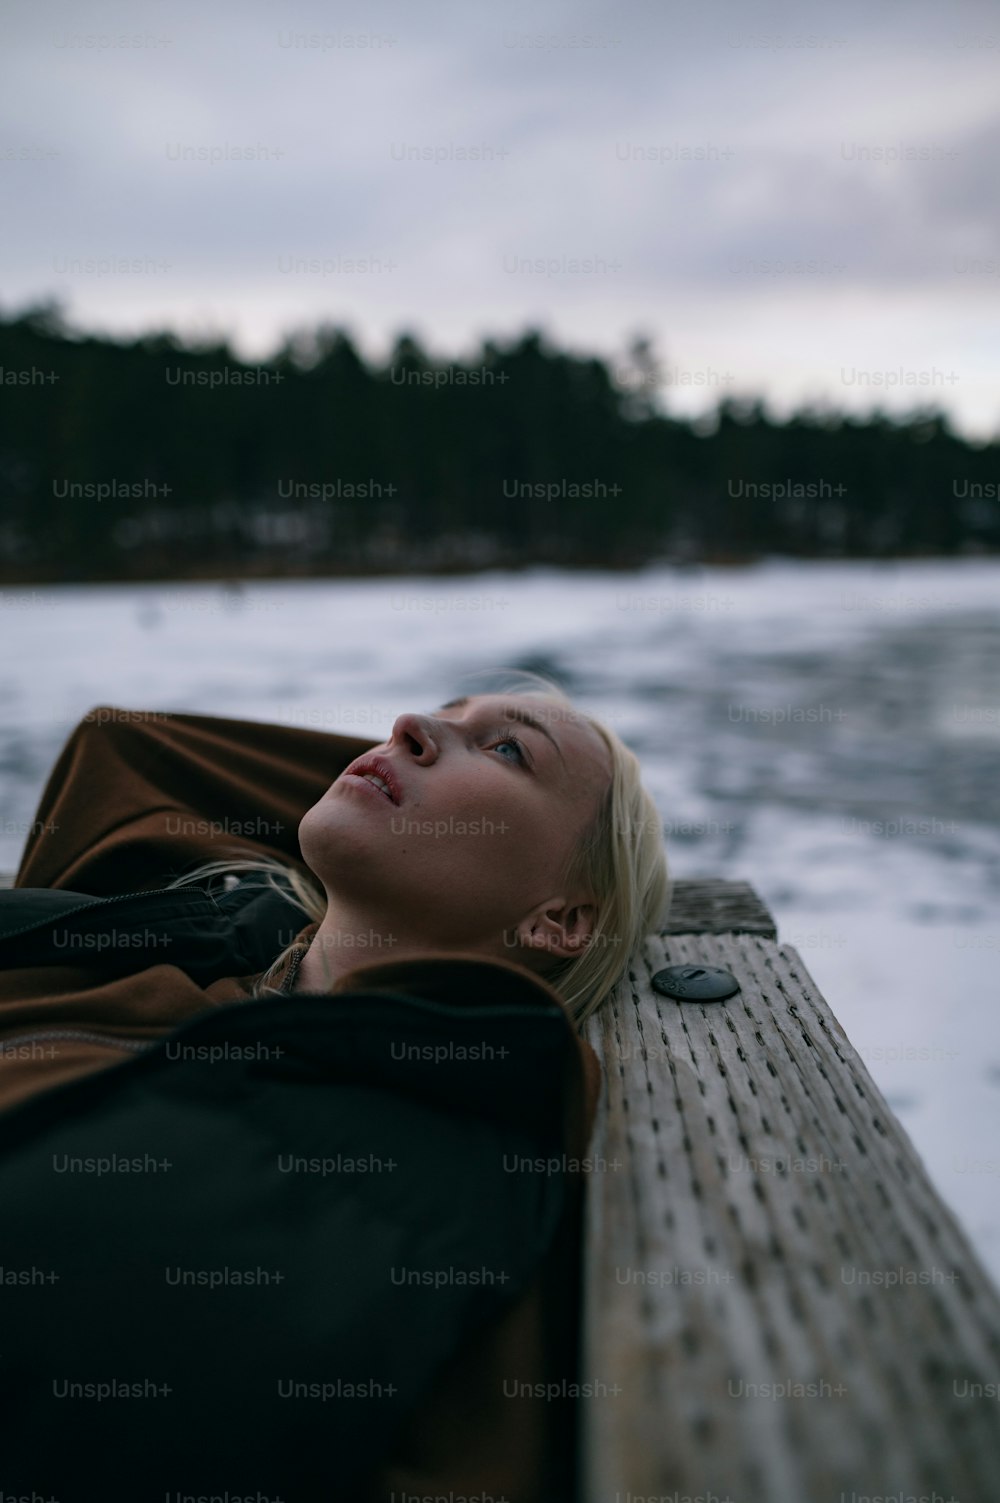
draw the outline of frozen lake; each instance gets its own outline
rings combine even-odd
[[[206,586],[27,587],[0,591],[0,624],[6,644],[0,676],[0,868],[14,868],[45,777],[71,727],[95,704],[237,716],[385,738],[400,711],[430,709],[458,690],[457,676],[473,667],[516,666],[551,672],[638,751],[666,824],[673,874],[747,878],[773,909],[782,941],[794,943],[998,1283],[1000,1279],[1000,560],[893,564],[769,562],[746,570],[657,568],[631,575],[563,574],[550,570],[441,579],[251,583],[240,589]]]

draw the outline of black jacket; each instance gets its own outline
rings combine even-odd
[[[262,972],[308,922],[300,907],[273,886],[252,874],[227,891],[215,891],[201,885],[153,889],[105,897],[62,889],[16,888],[0,892],[0,969],[29,965],[95,964],[110,974],[124,974],[162,963],[176,965],[202,985],[222,977]]]
[[[458,958],[432,997],[390,987],[250,1001],[208,1009],[170,1034],[94,1074],[42,1092],[0,1115],[2,1481],[5,1493],[135,1502],[175,1493],[281,1498],[287,1503],[361,1497],[407,1415],[453,1353],[525,1288],[554,1234],[565,1202],[565,1089],[576,1044],[566,1016],[542,986],[511,968],[502,995],[485,983],[492,964]],[[201,981],[260,971],[303,925],[301,910],[252,879],[217,897],[202,888],[158,889],[109,897],[31,887],[0,893],[0,968],[88,963],[108,975],[167,962]]]

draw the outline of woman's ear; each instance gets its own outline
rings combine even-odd
[[[517,941],[522,947],[549,955],[554,961],[576,958],[590,942],[597,920],[596,905],[590,902],[571,903],[564,897],[555,897],[539,905],[516,926]]]

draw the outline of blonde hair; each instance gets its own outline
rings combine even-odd
[[[572,698],[555,682],[539,674],[522,670],[503,670],[499,686],[469,691],[550,701],[560,711],[560,718],[578,719],[593,728],[610,752],[612,771],[609,785],[593,820],[578,843],[564,875],[566,883],[592,895],[597,918],[578,955],[554,963],[539,973],[561,1000],[578,1029],[626,976],[630,959],[648,933],[663,927],[669,910],[673,886],[668,867],[662,823],[654,801],[641,782],[641,767],[635,754],[601,721],[576,709]],[[326,895],[307,869],[269,857],[211,861],[168,884],[175,887],[225,874],[256,871],[300,908],[308,921],[321,922],[326,910]],[[255,981],[251,994],[256,997],[274,993],[276,976],[297,947],[293,941]]]

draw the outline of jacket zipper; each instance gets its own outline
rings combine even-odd
[[[118,902],[126,902],[139,897],[153,895],[161,895],[175,889],[162,888],[143,890],[132,893],[121,894],[106,898],[95,898],[91,901],[77,905],[56,915],[59,921],[97,906],[108,906]],[[56,919],[45,918],[28,923],[19,929],[0,934],[0,942],[14,938],[50,923],[54,923]],[[194,885],[177,891],[200,891],[214,903],[215,901],[207,891]]]
[[[154,1048],[162,1040],[142,1041],[116,1035],[102,1034],[86,1030],[70,1029],[52,1029],[37,1031],[0,1040],[0,1062],[7,1047],[17,1044],[31,1043],[58,1038],[69,1038],[79,1041],[96,1043],[138,1054]],[[174,889],[166,889],[162,887],[118,895],[79,905],[58,916],[64,918],[92,907],[126,901],[143,896],[159,895]],[[2,936],[3,940],[13,938],[41,926],[37,921]],[[204,896],[214,903],[213,899],[206,889],[202,889]]]
[[[66,1038],[103,1044],[136,1052],[141,1052],[154,1047],[161,1040],[143,1041],[112,1035],[101,1034],[85,1030],[59,1029],[52,1029],[25,1034],[0,1040],[0,1062],[9,1047],[18,1044],[61,1038]]]

